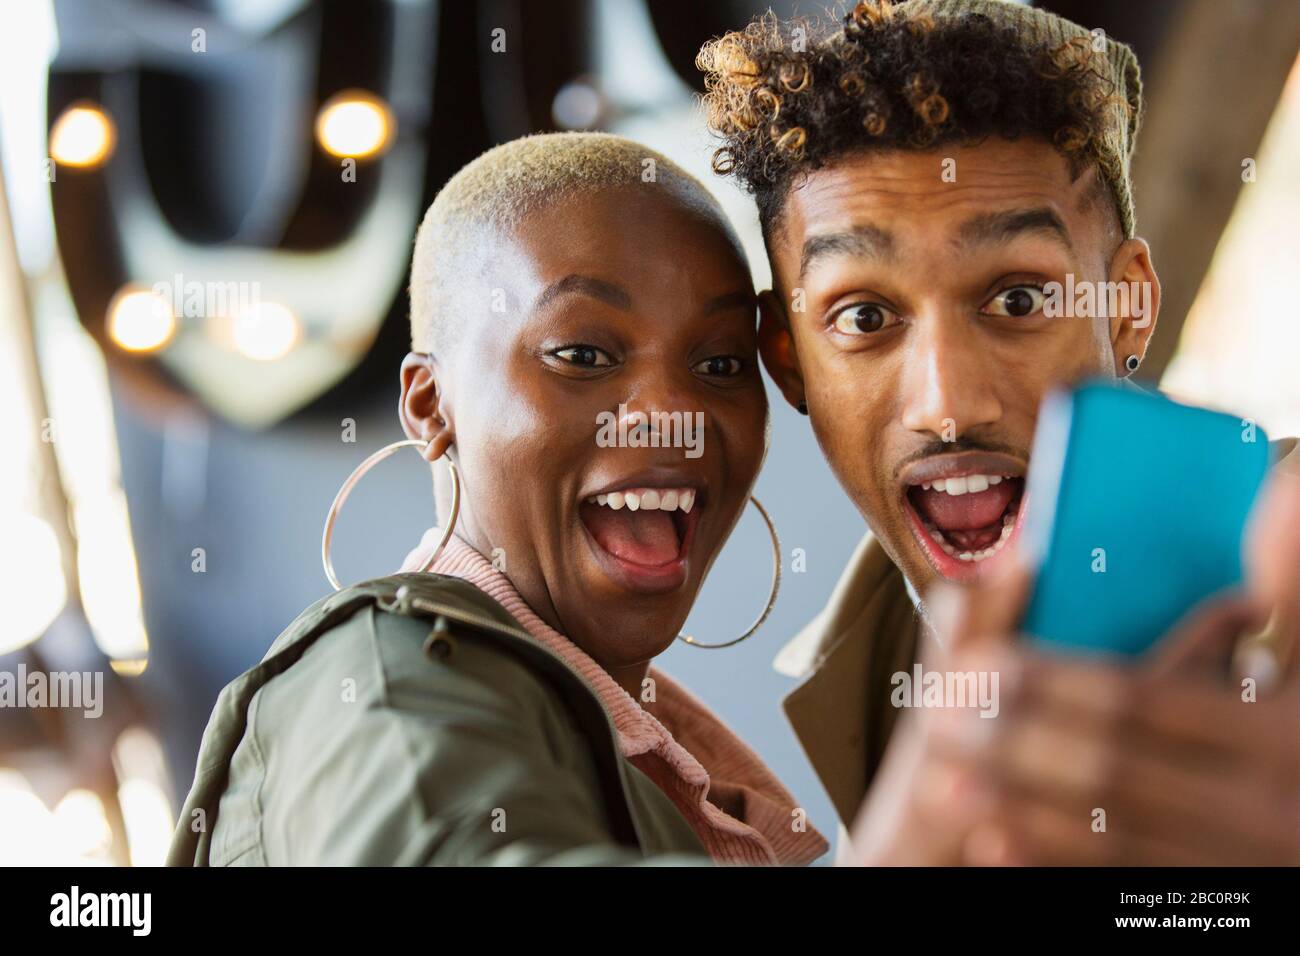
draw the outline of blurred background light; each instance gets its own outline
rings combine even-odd
[[[95,793],[80,787],[69,790],[51,810],[32,787],[31,783],[24,774],[14,769],[0,767],[0,866],[68,866],[107,865],[112,863],[112,830],[103,802]]]
[[[51,129],[49,142],[50,156],[62,165],[80,168],[92,168],[103,164],[111,154],[116,142],[116,131],[111,118],[97,105],[89,103],[78,103],[67,108],[58,118]]]
[[[395,123],[391,111],[383,100],[365,91],[348,90],[331,97],[322,107],[316,120],[316,137],[322,148],[334,156],[359,158],[375,156],[385,151],[392,140],[395,130]]]
[[[167,777],[166,762],[158,739],[143,727],[131,727],[122,733],[114,746],[112,758],[119,784],[117,793],[130,851],[130,861],[133,866],[162,866],[173,831],[174,812],[165,792]]]
[[[293,311],[283,304],[274,302],[263,302],[251,306],[235,315],[231,328],[232,341],[236,349],[244,356],[259,361],[274,361],[287,355],[299,340],[302,326]]]
[[[0,655],[6,654],[40,637],[63,608],[67,597],[67,591],[60,546],[53,528],[40,518],[16,509],[7,509],[0,505],[0,594],[0,604],[7,609],[7,620],[0,637]]]
[[[127,352],[152,352],[160,349],[170,342],[176,331],[177,323],[171,303],[167,298],[147,289],[127,287],[117,293],[109,306],[108,333],[114,343]]]
[[[589,129],[597,125],[604,111],[604,103],[599,91],[591,81],[585,78],[578,78],[564,85],[557,93],[553,101],[552,116],[557,126],[562,129],[577,130]]]
[[[59,832],[52,814],[31,788],[25,777],[17,771],[0,768],[0,866],[48,865],[52,863],[53,850],[57,845]]]
[[[105,858],[111,849],[113,837],[102,800],[92,791],[82,788],[71,789],[59,802],[52,813],[67,850],[81,858]]]
[[[77,562],[83,605],[97,644],[104,653],[116,661],[128,662],[128,672],[140,672],[133,662],[142,662],[149,648],[143,621],[141,595],[125,495],[120,488],[108,488],[77,498],[73,508],[73,518],[78,544]]]

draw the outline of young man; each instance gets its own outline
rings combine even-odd
[[[952,644],[920,599],[943,581],[969,585],[991,578],[1019,530],[1021,496],[1038,405],[1050,387],[1091,377],[1126,378],[1140,365],[1159,310],[1159,286],[1147,244],[1137,236],[1129,168],[1142,107],[1138,64],[1128,47],[1040,10],[995,0],[863,0],[835,30],[765,18],[704,48],[710,126],[725,139],[714,166],[739,178],[755,195],[772,268],[774,289],[762,298],[761,342],[766,366],[788,400],[808,416],[829,463],[871,528],[822,615],[778,658],[778,668],[807,678],[785,703],[789,717],[846,826],[854,822],[858,857],[869,862],[1300,862],[1299,673],[1266,700],[1243,707],[1239,692],[1197,677],[1009,658],[1014,666],[1036,668],[1031,694],[1004,691],[1002,719],[983,722],[981,739],[950,740],[953,725],[923,716],[896,735],[891,676],[912,669],[926,619]],[[1192,644],[1236,635],[1253,611],[1225,606],[1193,620]],[[1089,824],[1096,807],[1108,809],[1112,825],[1102,839]],[[948,629],[976,632],[968,606]],[[1015,621],[1005,608],[994,615],[1005,632]]]

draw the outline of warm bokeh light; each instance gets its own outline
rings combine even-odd
[[[131,866],[162,866],[165,860],[175,821],[171,805],[164,791],[167,778],[166,762],[161,745],[154,734],[142,727],[130,727],[121,734],[113,748],[113,763],[119,780],[118,797],[128,841]]]
[[[171,304],[166,297],[147,289],[126,287],[117,293],[109,306],[108,335],[119,347],[129,352],[149,352],[158,350],[168,343],[175,333],[177,323]]]
[[[90,790],[78,788],[68,791],[54,809],[53,816],[69,853],[78,857],[107,859],[112,847],[113,835],[103,804],[98,796]]]
[[[50,156],[62,165],[81,168],[89,168],[101,165],[112,152],[116,141],[116,132],[112,120],[102,109],[92,103],[77,103],[65,110],[56,121],[50,131],[49,142]]]
[[[322,148],[334,156],[345,157],[367,157],[382,153],[392,141],[395,125],[390,109],[384,101],[364,91],[351,90],[334,95],[322,107],[316,120],[316,137]]]
[[[104,653],[114,660],[134,662],[146,659],[149,645],[143,621],[142,600],[125,495],[119,487],[78,497],[72,509],[73,523],[78,541],[77,562],[82,604],[97,644]]]
[[[246,357],[260,361],[272,361],[283,357],[296,345],[300,335],[300,322],[292,310],[282,304],[274,302],[265,302],[252,306],[235,316],[231,330],[232,341],[236,349]]]
[[[23,774],[15,770],[0,767],[0,866],[81,866],[110,864],[112,835],[102,802],[95,794],[83,789],[75,789],[68,792],[53,811],[46,807]]]
[[[57,831],[53,824],[53,816],[32,789],[25,778],[16,771],[0,769],[0,866],[23,866],[50,865],[51,845],[57,838]]]
[[[0,654],[6,654],[40,637],[66,604],[67,591],[59,543],[54,531],[46,521],[26,513],[16,511],[0,511],[0,539],[5,545],[0,551],[0,602],[7,610],[8,619],[0,634]]]

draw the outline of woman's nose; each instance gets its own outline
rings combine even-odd
[[[708,416],[703,402],[691,394],[690,389],[671,375],[657,375],[651,380],[641,379],[634,390],[621,401],[614,412],[619,434],[628,436],[629,444],[635,447],[682,447],[691,452],[690,457],[697,457],[701,449]]]

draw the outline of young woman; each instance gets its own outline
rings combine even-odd
[[[462,864],[609,863],[671,858],[732,864],[805,864],[828,848],[775,777],[706,707],[650,664],[677,637],[708,570],[745,506],[766,450],[767,406],[756,360],[755,301],[743,254],[723,214],[701,185],[665,158],[627,140],[595,133],[531,137],[493,149],[453,177],[430,208],[417,239],[412,268],[412,350],[402,365],[400,418],[410,440],[436,468],[440,519],[396,575],[341,590],[310,608],[275,642],[264,661],[224,689],[205,735],[194,786],[179,822],[170,861],[187,864]]]

